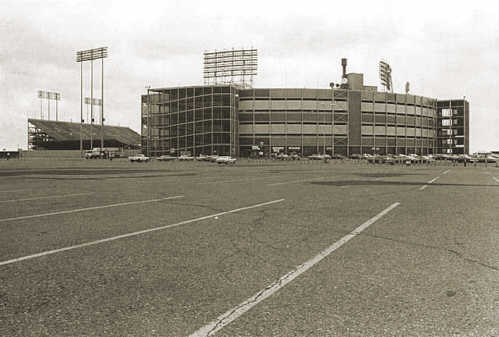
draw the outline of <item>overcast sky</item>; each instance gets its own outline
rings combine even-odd
[[[499,149],[499,96],[497,80],[499,72],[499,16],[495,2],[475,1],[458,2],[452,1],[383,1],[164,1],[44,1],[0,0],[0,110],[0,148],[27,147],[27,117],[40,118],[40,101],[37,97],[38,89],[61,92],[62,100],[59,104],[59,119],[78,122],[80,112],[80,66],[75,60],[76,51],[104,46],[109,46],[109,57],[104,64],[105,113],[108,124],[128,126],[140,133],[140,95],[146,92],[145,86],[160,87],[202,84],[202,55],[205,50],[256,47],[259,53],[259,68],[254,87],[287,87],[328,88],[329,81],[338,82],[341,75],[340,59],[348,58],[348,71],[364,73],[365,85],[379,85],[377,61],[385,58],[391,65],[395,92],[403,92],[406,80],[411,83],[411,93],[440,99],[465,97],[470,101],[471,151]],[[95,96],[100,97],[100,60],[95,66]],[[88,63],[84,67],[85,96],[89,96],[90,70]],[[52,104],[50,118],[54,118],[55,110]],[[44,102],[43,113],[47,115],[47,106]]]

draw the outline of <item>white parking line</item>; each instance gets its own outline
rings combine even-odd
[[[419,188],[420,191],[424,190],[424,189],[429,186],[427,184],[432,184],[435,181],[441,177],[439,176],[436,177],[429,181],[424,185]]]
[[[70,250],[86,247],[98,244],[135,236],[156,231],[162,230],[179,226],[212,218],[218,217],[224,215],[243,211],[284,201],[286,199],[280,199],[271,201],[234,209],[229,211],[222,212],[201,217],[187,220],[172,224],[124,234],[112,237],[89,242],[53,250],[43,252],[13,259],[0,262],[0,266],[19,262],[35,258]]]
[[[441,174],[446,174],[451,170],[449,169],[445,171]]]
[[[93,193],[95,192],[89,192],[91,193],[86,193],[68,194],[62,195],[46,196],[30,198],[19,199],[5,200],[0,201],[0,203],[18,202],[23,201],[28,201],[46,199],[57,198],[70,197],[95,194]]]
[[[69,210],[39,214],[24,216],[0,219],[0,222],[4,222],[11,221],[28,219],[56,215],[63,214],[67,214],[86,211],[100,209],[115,207],[130,205],[142,204],[162,201],[172,199],[182,198],[184,196],[175,196],[169,197],[164,198],[147,200],[141,201],[136,201],[128,202],[98,206]]]
[[[353,238],[358,235],[367,228],[400,204],[399,202],[396,202],[372,218],[368,220],[335,243],[327,248],[311,259],[300,265],[280,278],[276,281],[246,300],[218,317],[213,321],[194,332],[188,337],[204,337],[211,336],[255,306],[262,301],[269,297],[276,292],[302,274]]]
[[[429,183],[427,184],[431,184],[435,181],[441,177],[439,176],[436,177],[431,180],[427,182]]]

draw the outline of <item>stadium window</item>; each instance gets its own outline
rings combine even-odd
[[[252,122],[253,120],[253,114],[249,113],[240,113],[239,116],[239,121],[242,122]]]
[[[205,96],[204,99],[204,107],[211,107],[212,103],[212,96]]]
[[[222,110],[222,118],[225,119],[230,119],[230,108],[228,107],[223,107]]]
[[[199,96],[195,98],[195,108],[198,109],[198,108],[203,107],[203,97],[201,96]]]
[[[208,121],[204,121],[203,126],[204,124],[203,128],[205,133],[207,132],[211,132],[212,128],[212,121],[210,120],[206,120]]]
[[[213,120],[213,130],[214,132],[218,132],[223,131],[222,121],[220,120]]]
[[[203,95],[203,88],[198,87],[198,88],[193,89],[195,90],[195,96],[198,96]]]
[[[221,119],[222,117],[222,108],[214,108],[213,111],[213,119]]]
[[[208,109],[204,109],[204,118],[205,120],[212,119],[212,113],[211,108],[206,108]]]
[[[229,94],[225,94],[223,95],[222,96],[222,102],[223,106],[230,106],[231,98],[230,100],[231,96]]]
[[[442,116],[444,117],[448,117],[452,116],[452,109],[442,109]]]
[[[186,104],[185,100],[180,100],[179,103],[179,111],[184,111],[186,108]]]
[[[195,120],[198,121],[203,120],[203,110],[201,109],[196,109],[195,112]]]
[[[222,106],[223,102],[222,97],[221,95],[217,95],[213,96],[213,105],[216,106]]]
[[[179,112],[179,118],[178,123],[185,123],[185,112],[181,112],[180,114]]]

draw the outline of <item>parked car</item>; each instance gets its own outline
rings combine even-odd
[[[192,161],[195,159],[193,158],[195,157],[186,155],[182,155],[178,157],[178,160],[183,161]]]
[[[387,155],[383,155],[385,156],[380,156],[381,163],[386,164],[394,165],[396,161],[393,156]]]
[[[129,159],[130,162],[146,162],[150,161],[150,157],[148,157],[143,154],[138,154],[134,156],[130,156]]]
[[[85,157],[85,159],[96,159],[103,158],[103,153],[99,151],[95,151],[91,150],[92,151],[86,151],[84,155]]]
[[[199,161],[209,161],[209,156],[201,154],[197,157],[196,156],[196,160]]]
[[[216,162],[219,157],[218,155],[209,155],[207,159],[207,161],[214,162]]]
[[[313,160],[322,160],[323,158],[324,157],[320,154],[313,154],[309,156],[308,155],[308,159]]]
[[[359,154],[351,154],[350,157],[352,159],[363,159],[363,156]]]
[[[236,161],[236,159],[232,157],[228,156],[220,156],[216,159],[216,163],[219,164],[234,165]]]
[[[290,155],[289,156],[291,160],[300,160],[301,158],[298,154],[294,153]]]
[[[426,156],[421,156],[423,163],[431,163],[435,161],[433,157],[430,155],[424,155]]]
[[[278,154],[277,157],[277,159],[282,160],[291,160],[290,156],[287,154],[281,153],[283,154]]]
[[[173,161],[177,159],[178,158],[171,156],[167,155],[163,155],[157,158],[158,161]]]

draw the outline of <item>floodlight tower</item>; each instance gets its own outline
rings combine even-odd
[[[81,80],[81,95],[80,100],[81,104],[80,127],[80,150],[82,155],[83,149],[82,133],[83,127],[83,69],[82,62],[87,61],[91,61],[91,94],[90,101],[93,102],[93,61],[101,58],[101,128],[101,152],[104,146],[104,104],[104,58],[107,58],[108,54],[108,47],[100,47],[100,48],[78,51],[77,56],[76,62],[79,62],[81,66],[80,74]],[[93,123],[93,104],[91,104],[91,127]],[[92,128],[91,131],[91,148],[93,147],[92,140]]]
[[[38,92],[38,97],[40,100],[40,115],[42,120],[43,118],[42,100],[45,99],[47,100],[47,106],[48,110],[47,112],[48,120],[50,120],[50,102],[51,100],[55,100],[56,104],[56,121],[58,121],[58,102],[60,99],[60,93],[40,90]]]

